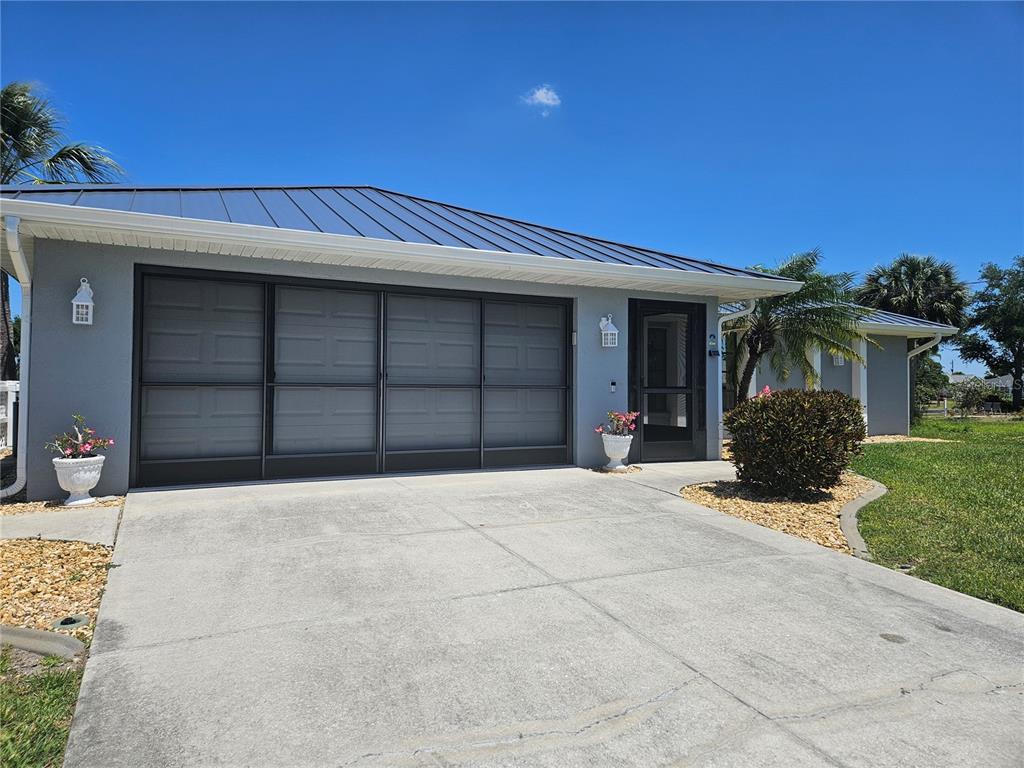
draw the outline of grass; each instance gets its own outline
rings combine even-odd
[[[0,651],[0,723],[4,724],[0,732],[0,764],[6,768],[57,767],[61,765],[82,674],[80,669],[52,670],[26,675],[19,674],[12,669],[9,647]]]
[[[953,443],[870,444],[853,463],[854,470],[886,485],[890,492],[859,512],[859,528],[876,562],[890,567],[911,563],[915,576],[982,599],[1024,612],[1024,420],[998,420],[926,418],[911,432],[915,436],[958,441]]]

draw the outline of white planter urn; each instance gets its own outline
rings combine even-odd
[[[62,489],[70,494],[64,504],[66,506],[77,506],[90,504],[95,502],[89,493],[98,483],[100,479],[105,456],[100,455],[84,458],[56,458],[52,460],[55,468],[59,485]]]
[[[609,471],[623,472],[627,469],[622,460],[628,456],[633,436],[631,435],[616,435],[604,433],[602,436],[604,450],[610,462],[604,468]]]

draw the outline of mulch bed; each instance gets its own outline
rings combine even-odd
[[[813,501],[802,502],[764,496],[736,481],[723,481],[686,486],[679,492],[687,500],[757,524],[809,540],[826,547],[849,554],[851,549],[839,526],[839,512],[845,504],[862,495],[873,487],[872,481],[848,471],[843,476],[840,485]]]
[[[92,509],[98,507],[120,506],[124,501],[124,496],[114,496],[98,499],[94,504],[78,507],[63,507],[63,499],[59,500],[39,501],[29,502],[25,501],[3,502],[0,506],[0,516],[5,516],[56,511],[68,511],[76,509]]]
[[[0,623],[36,629],[52,630],[54,622],[71,615],[84,614],[90,617],[89,623],[76,629],[59,631],[73,636],[88,644],[91,637],[113,550],[101,545],[75,541],[49,541],[37,539],[13,539],[0,541]]]

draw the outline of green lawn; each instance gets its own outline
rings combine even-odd
[[[860,530],[876,562],[890,567],[912,563],[914,576],[1024,612],[1024,421],[927,418],[911,432],[914,436],[949,439],[956,443],[873,444],[864,446],[864,454],[854,460],[853,469],[886,485],[890,492],[860,511]]]
[[[9,650],[5,647],[0,654],[0,764],[6,768],[58,768],[61,764],[82,673],[80,669],[51,670],[29,675],[19,674],[11,669]]]

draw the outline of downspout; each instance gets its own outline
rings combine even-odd
[[[755,307],[755,300],[751,299],[747,301],[741,309],[732,312],[719,315],[717,326],[717,335],[720,349],[724,347],[723,336],[723,325],[727,322],[739,319],[752,313]],[[724,361],[724,356],[719,357],[719,385],[717,394],[718,438],[718,449],[716,458],[721,459],[721,448],[724,435],[723,412],[723,399],[722,386],[724,379],[722,372]]]
[[[933,338],[926,342],[910,349],[907,354],[907,398],[908,432],[911,420],[912,412],[912,393],[910,387],[910,360],[914,357],[934,347],[940,343],[943,338],[943,334],[935,334]]]
[[[27,477],[26,466],[27,454],[29,387],[29,360],[31,333],[31,276],[26,258],[22,249],[19,230],[20,220],[17,216],[4,216],[6,242],[12,261],[17,279],[21,287],[22,297],[20,350],[20,379],[18,403],[18,430],[17,441],[16,474],[14,483],[0,490],[0,498],[5,498],[15,495],[24,489]]]

